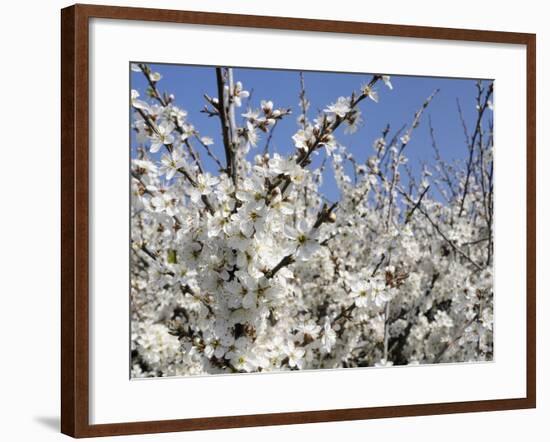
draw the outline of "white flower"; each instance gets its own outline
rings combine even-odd
[[[149,75],[150,80],[153,82],[159,82],[162,77],[162,75],[160,73],[156,72],[151,72]]]
[[[295,347],[294,342],[290,341],[283,347],[283,351],[288,358],[288,362],[289,366],[293,368],[302,369],[304,365],[304,361],[303,358],[305,354],[305,350],[299,347]]]
[[[356,132],[359,126],[362,121],[361,115],[361,111],[357,108],[353,108],[347,115],[345,119],[347,126],[345,129],[345,133],[352,134]]]
[[[384,148],[385,150],[386,143],[385,139],[381,137],[378,137],[373,143],[373,148],[377,151],[383,152]]]
[[[264,182],[262,178],[255,175],[245,179],[236,194],[237,199],[243,202],[259,201],[264,198],[265,194],[265,189]]]
[[[258,120],[260,113],[258,110],[254,110],[250,108],[249,108],[246,113],[242,113],[241,116],[249,121],[253,123],[257,120]]]
[[[163,145],[171,145],[175,139],[172,133],[175,128],[175,126],[173,122],[167,120],[163,120],[156,128],[150,138],[151,142],[150,151],[152,153],[158,152]]]
[[[183,252],[182,260],[187,264],[189,268],[194,269],[200,264],[203,248],[199,243],[192,241],[185,244],[184,243]]]
[[[229,234],[230,230],[230,220],[229,216],[221,211],[217,211],[213,216],[209,213],[207,214],[208,220],[208,237],[211,238],[218,236],[222,231],[226,234]]]
[[[382,358],[379,362],[375,363],[375,366],[378,367],[389,367],[393,365],[393,362]]]
[[[264,100],[262,100],[261,103],[261,107],[264,113],[267,114],[271,114],[273,110],[273,101],[269,100],[268,101]]]
[[[393,89],[393,86],[390,79],[391,77],[388,75],[382,75],[382,79],[385,85],[391,90]]]
[[[133,89],[131,91],[131,103],[134,108],[144,110],[148,112],[149,113],[151,113],[151,109],[149,105],[145,101],[141,100],[138,99],[140,95],[138,91]]]
[[[166,212],[168,215],[173,216],[176,214],[177,210],[176,203],[178,202],[176,198],[169,192],[164,192],[152,198],[151,203],[155,209],[156,212],[161,213]]]
[[[230,247],[237,250],[242,252],[246,251],[251,243],[251,238],[245,235],[241,230],[240,223],[236,222],[230,224],[227,228],[227,242]]]
[[[260,231],[265,223],[265,218],[267,209],[264,200],[257,201],[251,201],[241,208],[236,214],[232,215],[232,219],[239,225],[242,233],[247,237],[251,237],[254,231]]]
[[[205,337],[205,341],[207,343],[204,349],[204,353],[206,357],[210,359],[210,358],[214,357],[220,359],[225,355],[227,348],[221,344],[220,340],[213,335],[211,336],[207,333]]]
[[[230,360],[231,365],[238,371],[249,372],[255,371],[258,366],[257,356],[251,350],[245,349],[240,349],[235,351],[234,351],[232,356]]]
[[[337,337],[336,333],[332,328],[327,316],[324,323],[323,330],[321,338],[321,347],[325,352],[330,353],[336,342]]]
[[[350,99],[346,97],[339,97],[336,103],[332,104],[325,109],[325,113],[326,112],[330,114],[334,114],[343,119],[349,111],[350,112],[351,108],[350,103]]]
[[[392,292],[390,288],[386,286],[385,282],[383,280],[376,278],[371,278],[367,284],[367,290],[375,304],[379,307],[383,307],[392,297]]]
[[[242,132],[242,136],[245,142],[253,146],[256,146],[258,141],[258,135],[255,127],[250,121],[246,121],[246,128],[244,128]]]
[[[369,297],[368,299],[369,291],[369,285],[366,281],[360,280],[351,284],[351,295],[354,299],[355,305],[358,307],[367,307],[369,302]]]
[[[183,286],[188,285],[194,285],[196,281],[196,277],[198,276],[198,272],[196,270],[188,268],[183,265],[178,265],[174,270],[175,276]]]
[[[152,162],[148,160],[144,160],[134,159],[132,162],[139,174],[156,174],[158,169],[156,165]]]
[[[196,182],[196,186],[188,188],[188,192],[193,202],[197,203],[203,195],[209,195],[212,190],[212,186],[216,185],[219,181],[219,179],[207,173],[204,174],[198,174]]]
[[[269,161],[269,169],[273,174],[278,175],[280,174],[288,176],[294,184],[299,184],[303,183],[307,175],[305,169],[298,165],[294,159],[287,159],[275,153],[273,157]]]
[[[163,324],[149,324],[139,333],[139,337],[136,339],[138,351],[147,364],[155,368],[160,368],[173,361],[180,349],[180,344],[178,338],[169,334],[168,330]]]
[[[295,141],[294,142],[296,148],[308,152],[314,141],[313,128],[309,125],[305,130],[301,129],[291,138]]]
[[[166,175],[166,179],[169,180],[173,178],[176,173],[180,168],[184,168],[186,164],[184,159],[182,150],[179,148],[174,148],[171,153],[163,154],[161,161],[161,166],[159,172]]]
[[[369,98],[373,101],[377,103],[378,103],[378,93],[368,84],[366,84],[362,86],[362,91],[365,96]]]
[[[296,254],[296,258],[300,260],[307,260],[321,248],[318,241],[318,231],[309,227],[308,223],[304,220],[301,220],[295,228],[287,225],[284,230],[285,236],[297,247]]]
[[[267,278],[263,277],[256,278],[251,276],[248,272],[238,271],[237,273],[239,280],[245,289],[242,301],[242,306],[246,309],[255,308],[259,300],[271,300],[276,299],[279,292],[279,287],[271,283]]]
[[[435,321],[437,322],[439,327],[451,329],[454,325],[454,323],[452,319],[446,312],[440,310],[436,313],[435,317]]]
[[[275,196],[271,200],[270,204],[271,210],[268,215],[274,218],[279,215],[292,215],[294,212],[294,208],[292,204],[287,200],[283,198],[279,188],[275,189]]]
[[[243,84],[239,81],[234,84],[234,85],[231,97],[235,105],[235,106],[240,107],[242,104],[242,99],[245,98],[249,97],[249,92],[243,89]]]
[[[305,322],[307,323],[302,323],[297,326],[297,332],[296,337],[299,341],[308,343],[304,341],[311,341],[315,340],[318,336],[321,330],[320,326],[313,322]]]

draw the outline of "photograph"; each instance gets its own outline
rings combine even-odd
[[[397,0],[385,5],[351,0],[309,2],[224,0],[71,2],[26,0],[2,3],[3,146],[2,307],[1,442],[63,442],[72,439],[107,442],[249,442],[502,442],[541,441],[550,428],[550,384],[539,376],[550,371],[550,321],[544,321],[550,283],[544,267],[550,255],[550,200],[545,193],[550,187],[550,135],[544,124],[550,117],[550,88],[543,83],[550,74],[550,27],[541,2],[462,1],[453,8],[435,0]]]
[[[168,64],[134,60],[128,64],[129,139],[130,257],[130,313],[129,378],[197,376],[310,370],[492,362],[494,333],[493,252],[494,224],[494,81],[490,78],[454,78],[386,73],[316,71],[251,67]]]

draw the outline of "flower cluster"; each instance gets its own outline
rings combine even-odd
[[[162,77],[143,63],[131,67],[148,79],[147,101],[132,90],[131,99],[137,153],[131,160],[131,285],[132,377],[142,377],[354,367],[492,359],[492,136],[486,132],[473,135],[471,161],[462,168],[438,162],[433,171],[425,170],[418,186],[412,177],[407,187],[399,171],[407,161],[403,151],[432,96],[428,99],[405,134],[389,139],[389,128],[374,143],[373,155],[364,163],[358,162],[337,139],[338,128],[355,129],[360,119],[360,103],[366,98],[378,102],[376,87],[380,82],[393,89],[389,76],[376,75],[356,93],[338,99],[309,120],[304,90],[298,129],[292,139],[296,150],[288,156],[268,152],[251,152],[262,136],[268,137],[278,122],[291,114],[291,109],[275,107],[273,101],[262,100],[259,108],[244,109],[250,94],[240,82],[234,82],[232,69],[217,68],[217,96],[206,95],[205,113],[219,120],[224,144],[217,147],[211,138],[202,135],[188,120],[188,113],[176,105],[174,95],[160,94],[157,84]],[[319,190],[329,161],[342,196],[338,202],[328,202]],[[493,87],[479,84],[479,117],[487,116]],[[199,152],[215,160],[219,171],[205,170]],[[323,154],[327,160],[315,169],[311,167],[313,155]],[[430,191],[432,184],[446,188],[438,200]]]

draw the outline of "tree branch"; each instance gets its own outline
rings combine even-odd
[[[468,193],[469,182],[472,171],[472,166],[475,143],[477,138],[481,131],[481,124],[483,115],[488,105],[488,103],[493,92],[493,84],[491,83],[486,93],[484,102],[478,110],[478,115],[475,127],[475,130],[471,138],[471,141],[469,145],[469,156],[467,168],[467,173],[462,196],[460,206],[458,217],[461,217],[464,210],[464,206],[466,197]],[[478,96],[479,98],[481,95],[482,91],[480,88]]]
[[[220,67],[216,67],[216,75],[218,94],[218,114],[220,118],[226,161],[226,171],[235,185],[236,183],[235,156],[229,117],[229,95],[233,92],[228,84],[229,91],[226,95],[225,88],[226,85],[222,68]]]

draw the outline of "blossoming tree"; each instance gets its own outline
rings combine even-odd
[[[429,124],[436,161],[415,177],[407,163],[406,148],[436,93],[426,99],[407,127],[391,135],[388,126],[374,142],[369,160],[360,163],[338,140],[339,131],[353,132],[361,119],[360,103],[366,100],[378,101],[377,87],[393,87],[389,76],[376,75],[347,97],[339,97],[311,118],[303,76],[297,112],[297,130],[290,141],[295,149],[286,156],[257,148],[261,139],[269,140],[278,121],[291,118],[291,109],[277,107],[268,98],[257,108],[244,109],[249,93],[229,68],[216,68],[216,83],[204,95],[203,113],[220,121],[221,143],[217,146],[207,134],[199,133],[173,95],[159,90],[161,76],[144,63],[131,68],[147,79],[147,91],[131,91],[132,127],[136,134],[136,153],[131,160],[131,279],[132,377],[143,377],[414,364],[492,360],[493,352],[492,286],[493,238],[492,82],[477,82],[477,121],[470,132],[464,122],[467,150],[466,162],[447,163],[441,158],[434,128]],[[338,202],[328,202],[319,189],[328,170],[332,170],[341,194]],[[210,171],[203,164],[206,155],[218,168]],[[326,159],[313,168],[314,156],[321,155]]]

